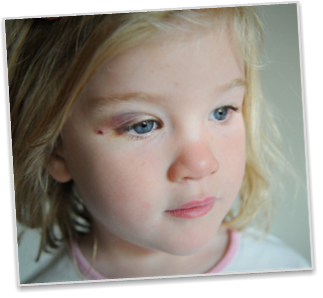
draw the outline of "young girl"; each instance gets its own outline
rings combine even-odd
[[[41,228],[41,243],[39,252],[58,247],[64,241],[62,248],[49,265],[29,282],[34,283],[73,281],[82,280],[194,275],[208,273],[248,272],[306,268],[310,267],[303,258],[272,236],[261,242],[246,235],[257,236],[257,232],[243,229],[254,219],[263,222],[268,229],[272,203],[268,188],[274,177],[273,164],[283,166],[285,162],[278,149],[274,127],[265,108],[260,85],[259,64],[262,37],[260,21],[251,7],[228,8],[64,17],[53,20],[31,19],[7,21],[7,38],[16,207],[18,221],[29,228]],[[270,123],[265,133],[262,125]]]

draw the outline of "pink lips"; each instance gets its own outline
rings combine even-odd
[[[180,218],[187,218],[187,219],[199,217],[203,216],[209,212],[210,211],[211,211],[215,203],[216,199],[215,197],[208,197],[202,200],[194,200],[182,205],[176,209],[166,211],[169,215]]]

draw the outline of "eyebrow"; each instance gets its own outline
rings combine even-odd
[[[237,87],[242,87],[246,85],[246,83],[244,79],[240,78],[237,78],[216,88],[216,91],[219,92],[225,92],[231,89],[233,89]]]
[[[146,101],[150,102],[159,98],[161,98],[161,95],[154,94],[150,93],[140,92],[131,92],[129,93],[122,93],[110,94],[106,96],[102,97],[98,97],[92,98],[91,99],[87,101],[86,106],[91,110],[95,111],[107,106],[112,106],[121,102],[132,100],[137,100]]]
[[[91,99],[87,101],[86,106],[92,110],[99,110],[104,107],[108,106],[112,106],[121,102],[132,100],[138,100],[151,102],[155,100],[155,101],[163,97],[161,94],[148,93],[142,92],[131,92],[127,93],[122,93],[110,94],[106,96],[100,97],[91,98]],[[245,86],[245,80],[241,78],[236,78],[229,82],[219,86],[215,88],[215,92],[223,93],[234,88],[239,87]]]

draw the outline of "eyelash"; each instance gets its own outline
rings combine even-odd
[[[218,120],[213,118],[213,120],[215,120],[221,125],[226,125],[229,121],[230,120],[232,115],[231,114],[229,110],[232,110],[230,111],[235,112],[239,111],[239,108],[231,105],[226,105],[228,106],[223,106],[216,109],[212,111],[212,114],[216,111],[222,110],[220,109],[226,110],[226,114],[224,119],[222,120]]]
[[[124,135],[132,140],[141,140],[150,137],[152,131],[157,130],[155,129],[160,129],[162,125],[157,121],[152,119],[148,119],[146,120],[140,121],[132,124],[128,124],[124,126],[117,129],[117,133],[123,135]],[[137,135],[129,133],[132,129],[133,131],[135,127],[141,124],[146,123],[144,122],[149,123],[153,122],[153,127],[149,132],[141,134],[137,134]]]
[[[159,129],[163,126],[157,121],[152,119],[148,119],[146,120],[145,120],[130,124],[128,124],[122,127],[116,129],[117,133],[121,135],[124,135],[132,140],[142,140],[147,138],[151,136],[151,132],[155,130]],[[131,134],[130,131],[134,130],[135,127],[141,124],[146,123],[153,123],[153,127],[149,132],[141,134]],[[216,109],[211,112],[214,113],[215,111],[219,111],[220,109],[227,110],[227,113],[229,112],[228,110],[230,110],[234,112],[236,112],[240,109],[231,105],[226,105],[228,106],[223,106]],[[213,119],[215,120],[221,125],[226,125],[230,119],[230,115],[226,114],[225,119],[221,120]]]

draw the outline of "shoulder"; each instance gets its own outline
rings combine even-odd
[[[67,249],[64,245],[57,253],[53,258],[50,263],[41,270],[37,275],[33,277],[25,283],[31,284],[46,283],[54,283],[76,281],[81,281],[83,280],[76,269]]]
[[[234,257],[230,263],[222,272],[233,272],[276,271],[282,271],[302,269],[310,269],[311,265],[298,253],[276,237],[272,235],[268,235],[262,238],[262,234],[253,229],[249,229],[238,233],[238,249]]]

